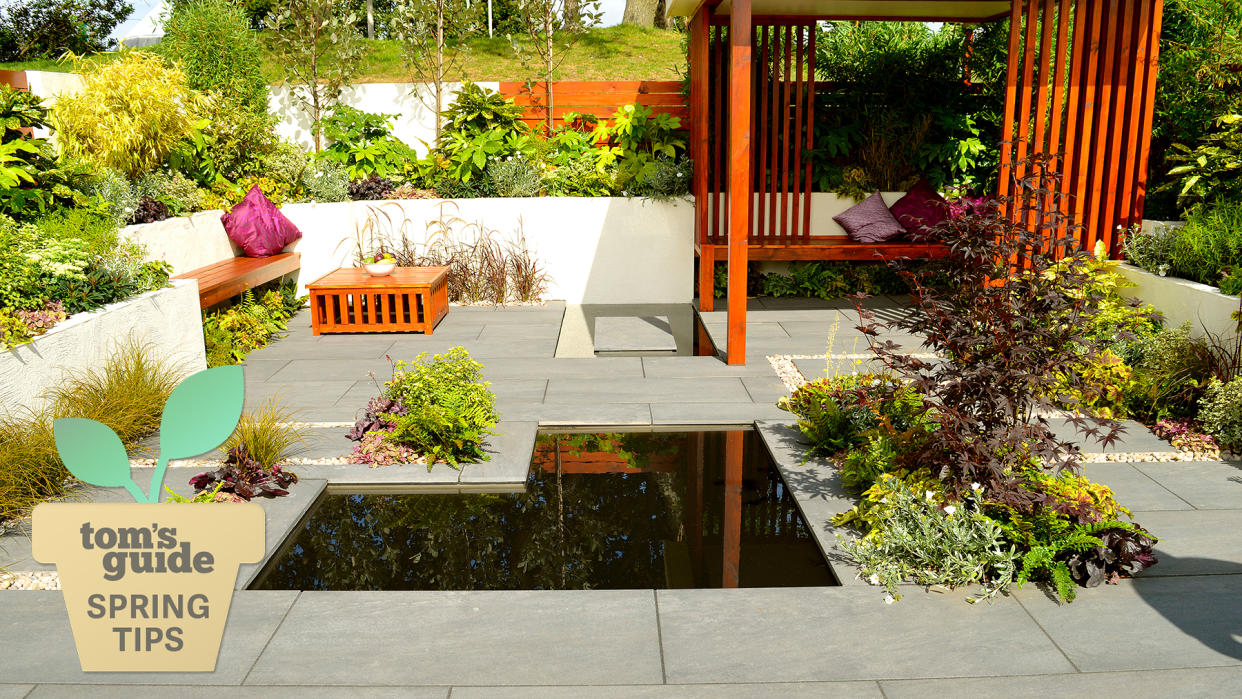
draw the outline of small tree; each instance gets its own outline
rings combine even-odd
[[[532,42],[534,54],[538,59],[539,76],[545,83],[546,105],[546,127],[549,133],[553,130],[554,114],[553,75],[586,28],[597,25],[602,15],[598,0],[527,0],[519,8],[519,21]],[[534,69],[535,59],[510,35],[510,41],[519,57],[528,68]],[[567,4],[576,6],[576,13],[570,13],[566,11]]]
[[[401,42],[404,60],[414,82],[431,84],[431,95],[416,88],[415,93],[419,100],[435,114],[435,138],[439,141],[441,130],[441,115],[444,109],[445,83],[450,74],[460,75],[465,47],[460,40],[466,33],[481,4],[475,1],[472,8],[467,0],[398,0],[394,12],[394,36]]]
[[[311,118],[316,153],[322,149],[320,121],[325,110],[337,101],[342,91],[357,73],[365,47],[355,26],[358,20],[354,14],[340,14],[335,11],[337,4],[331,0],[278,0],[266,21],[267,26],[273,29],[273,50],[286,69],[287,81],[292,84],[292,94],[308,111]]]

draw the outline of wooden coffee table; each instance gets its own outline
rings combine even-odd
[[[397,267],[390,275],[379,277],[371,276],[362,268],[340,268],[309,284],[313,334],[352,332],[421,332],[430,335],[438,323],[448,312],[447,267]]]

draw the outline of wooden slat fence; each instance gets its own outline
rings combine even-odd
[[[602,120],[611,120],[618,108],[630,104],[642,104],[657,113],[667,113],[681,119],[683,127],[688,126],[689,110],[681,81],[553,81],[552,113],[556,124],[560,124],[568,113],[591,114]],[[543,128],[547,114],[547,97],[545,83],[500,82],[500,93],[526,109],[523,122],[535,129]]]

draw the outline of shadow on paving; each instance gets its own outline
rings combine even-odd
[[[1143,601],[1181,631],[1215,652],[1242,661],[1242,582],[1242,575],[1203,575],[1165,578],[1136,578],[1134,587]],[[1163,552],[1157,565],[1176,565],[1199,570],[1225,566],[1237,566],[1233,563],[1204,558],[1176,557]]]

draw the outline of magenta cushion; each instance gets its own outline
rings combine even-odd
[[[258,186],[253,186],[241,202],[234,206],[231,211],[223,214],[221,220],[228,237],[242,249],[247,257],[265,257],[279,253],[288,245],[302,237],[301,231],[261,192]]]
[[[906,230],[894,217],[878,191],[863,201],[838,215],[832,219],[844,228],[851,239],[858,242],[873,243],[883,242],[905,234]]]
[[[890,210],[898,222],[911,234],[917,236],[927,236],[932,233],[932,229],[946,218],[947,202],[925,179],[921,179],[909,192],[895,203]]]

